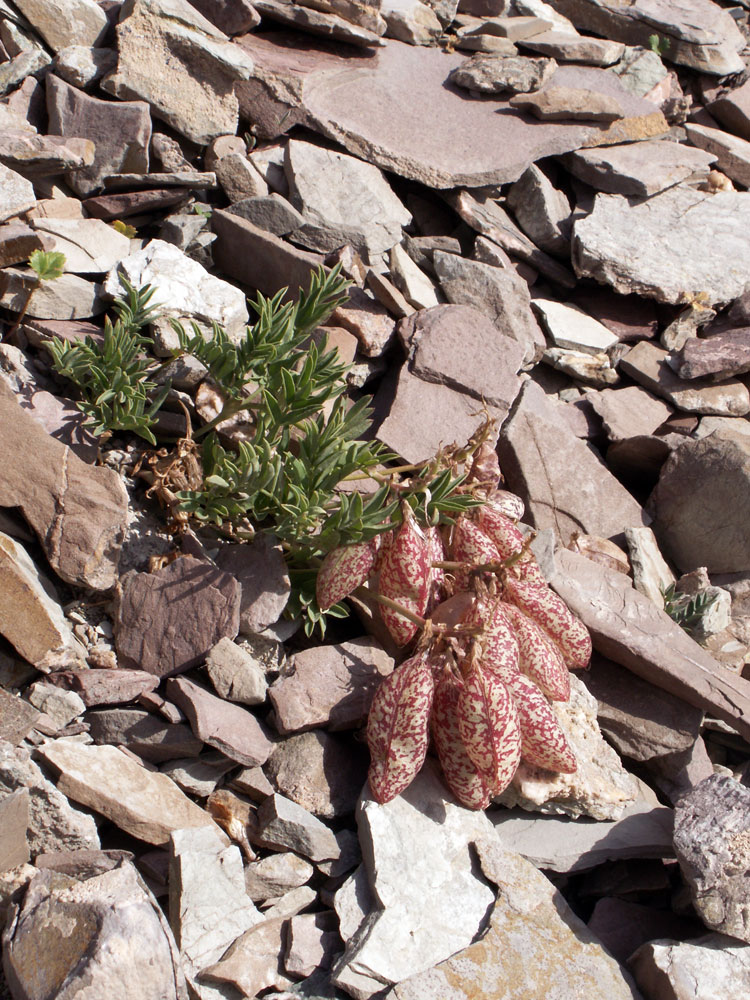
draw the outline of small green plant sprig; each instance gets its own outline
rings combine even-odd
[[[401,503],[405,499],[423,525],[449,521],[479,501],[460,490],[466,475],[455,472],[454,451],[417,466],[389,467],[396,457],[377,441],[367,440],[371,414],[367,398],[351,404],[345,397],[347,365],[340,363],[337,352],[315,342],[311,335],[346,297],[347,282],[337,267],[327,272],[321,267],[295,302],[285,302],[286,288],[269,298],[259,294],[252,306],[257,318],[237,344],[216,324],[209,340],[194,323],[191,336],[175,321],[181,353],[192,355],[204,365],[222,401],[220,412],[181,443],[190,447],[194,467],[197,442],[202,439],[198,484],[186,489],[179,449],[167,456],[156,488],[178,512],[239,542],[251,539],[258,530],[272,533],[282,542],[293,587],[286,614],[302,616],[307,635],[317,627],[324,633],[327,617],[346,617],[348,606],[338,603],[322,612],[315,598],[316,569],[327,552],[340,545],[366,541],[401,524]],[[56,340],[49,345],[56,370],[77,384],[83,398],[78,404],[98,433],[128,429],[154,444],[153,419],[169,388],[164,386],[155,399],[152,377],[158,365],[146,356],[153,342],[139,331],[155,317],[149,305],[153,289],[134,290],[126,281],[127,299],[116,301],[117,322],[106,323],[103,345],[89,339],[75,346]],[[222,436],[222,423],[243,413],[250,428],[247,439],[230,446]],[[357,492],[356,480],[374,479],[375,492]],[[341,488],[348,479],[353,489]]]
[[[664,601],[664,610],[672,619],[686,631],[692,633],[699,625],[702,617],[715,601],[715,596],[705,591],[696,594],[692,596],[678,592],[674,583],[661,590]]]
[[[39,289],[44,282],[58,279],[63,274],[66,261],[65,255],[61,252],[36,250],[31,253],[28,263],[36,277],[33,283],[29,288],[24,302],[15,321],[6,334],[6,338],[10,338],[19,327],[27,312],[35,292]]]
[[[117,430],[133,432],[153,445],[157,443],[152,429],[158,412],[170,389],[169,383],[160,387],[151,378],[159,366],[146,352],[154,345],[151,339],[140,334],[140,330],[155,317],[157,311],[148,305],[155,291],[148,286],[137,291],[121,276],[128,298],[116,300],[113,307],[117,315],[114,325],[107,317],[101,345],[89,336],[75,345],[54,336],[47,344],[56,371],[76,384],[82,397],[76,404],[88,419],[91,431],[97,436],[108,435]]]

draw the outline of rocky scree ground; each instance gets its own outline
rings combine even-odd
[[[605,0],[404,0],[400,2],[188,0],[0,0],[0,562],[0,917],[4,923],[2,996],[62,998],[411,997],[738,997],[750,993],[747,856],[750,833],[750,539],[747,530],[750,489],[750,271],[750,92],[745,8],[693,0],[672,9],[643,0],[624,9]],[[179,345],[169,317],[240,337],[248,321],[247,296],[305,287],[316,267],[340,263],[353,284],[325,330],[346,363],[351,396],[374,395],[376,437],[409,464],[426,460],[443,444],[466,442],[489,411],[501,427],[497,448],[506,488],[521,498],[545,577],[592,632],[595,656],[558,713],[580,764],[572,776],[521,768],[509,789],[483,813],[456,805],[430,759],[407,792],[382,806],[368,794],[362,728],[376,687],[403,659],[366,608],[314,640],[283,616],[290,592],[286,565],[273,538],[240,545],[191,529],[176,542],[144,482],[130,475],[144,442],[119,431],[103,443],[85,427],[72,384],[54,374],[46,342],[102,336],[103,317],[124,285],[152,285],[161,316],[149,330],[165,363]],[[172,388],[156,425],[163,441],[184,435],[186,408],[196,429],[217,412],[204,369],[184,358],[167,365]],[[36,250],[64,253],[65,273],[38,286],[27,260]]]

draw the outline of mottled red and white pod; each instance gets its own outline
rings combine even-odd
[[[429,593],[426,611],[428,615],[440,602],[444,595],[445,569],[432,564],[445,561],[446,557],[445,549],[441,533],[437,526],[431,526],[426,529],[428,548],[428,556],[430,564],[429,583]]]
[[[523,517],[525,510],[524,504],[520,497],[506,490],[499,489],[494,491],[489,495],[488,500],[491,504],[515,522],[520,521]]]
[[[468,755],[483,777],[492,795],[501,793],[511,781],[520,761],[520,731],[516,706],[508,686],[495,674],[474,662],[464,677],[457,702],[458,729]]]
[[[506,560],[520,552],[523,547],[525,539],[522,533],[509,517],[493,504],[487,503],[478,509],[477,516],[478,524],[491,540],[497,549],[502,560]]]
[[[469,566],[501,561],[497,548],[489,537],[476,523],[465,516],[461,516],[457,520],[454,528],[451,546],[451,558],[455,561],[469,564]],[[468,586],[470,576],[468,570],[459,570],[455,571],[456,590],[465,590]]]
[[[548,587],[515,578],[508,574],[504,582],[504,592],[506,599],[515,605],[540,626],[554,641],[560,649],[567,665],[571,669],[583,669],[589,664],[592,648],[591,638],[584,624],[572,614],[561,598]]]
[[[371,790],[376,801],[383,803],[390,801],[407,787],[422,767],[429,743],[429,720],[434,691],[433,671],[424,653],[406,661],[382,682],[373,699],[369,713],[366,734],[371,760],[368,776]]]
[[[367,580],[374,567],[380,545],[381,536],[376,536],[369,541],[339,547],[330,551],[325,557],[316,577],[316,596],[318,605],[323,611],[347,597]]]
[[[547,587],[547,581],[542,572],[533,553],[528,550],[511,566],[510,573],[517,579],[524,580],[542,587]]]
[[[408,505],[403,504],[403,520],[382,560],[378,588],[381,596],[389,598],[416,615],[425,616],[430,592],[430,544],[425,533],[417,523]],[[417,633],[419,626],[398,612],[384,605],[380,605],[381,616],[398,646],[406,645]]]
[[[470,483],[482,483],[486,489],[496,488],[501,478],[501,472],[496,450],[497,438],[497,432],[492,437],[485,440],[481,443],[474,455],[467,479]]]
[[[489,804],[491,796],[487,784],[467,753],[458,729],[458,701],[463,682],[447,666],[440,671],[436,684],[431,719],[432,735],[446,783],[457,800],[467,808],[476,810],[485,809]]]
[[[539,688],[527,677],[520,675],[511,681],[509,685],[517,707],[521,738],[521,755],[524,762],[545,769],[565,773],[574,773],[577,768],[577,761],[566,735],[549,704]]]
[[[482,651],[481,662],[483,667],[491,671],[501,679],[505,680],[519,672],[519,650],[517,640],[504,606],[499,600],[489,601],[477,600],[466,620],[467,625],[483,626],[483,631],[479,637]]]
[[[569,672],[560,650],[543,629],[513,605],[503,602],[502,606],[514,632],[518,647],[518,663],[520,671],[532,680],[548,698],[554,701],[568,701],[570,696],[570,681]]]

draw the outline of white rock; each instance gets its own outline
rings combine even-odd
[[[552,706],[559,722],[566,734],[578,762],[577,771],[571,774],[560,774],[532,767],[522,762],[511,784],[495,801],[510,807],[518,805],[527,810],[574,817],[589,816],[598,820],[616,820],[621,818],[626,808],[638,799],[639,787],[637,780],[625,770],[615,750],[604,741],[597,722],[597,702],[577,677],[571,673],[571,697],[569,702],[555,702]]]
[[[54,242],[52,249],[65,255],[65,272],[80,273],[105,273],[130,254],[130,239],[101,220],[93,219],[62,219],[42,217],[30,220],[32,228],[50,235]]]
[[[435,287],[428,277],[408,255],[401,245],[397,243],[390,249],[389,260],[390,273],[394,283],[411,305],[416,309],[430,308],[440,303]]]
[[[542,322],[543,326],[555,346],[591,354],[605,352],[618,343],[618,338],[605,326],[576,306],[542,298],[534,298],[532,302],[532,308]]]
[[[310,249],[327,252],[349,243],[358,251],[373,255],[387,251],[402,238],[402,227],[411,222],[411,215],[394,193],[381,171],[375,166],[354,157],[299,140],[290,140],[287,147],[285,167],[290,187],[290,201],[307,219],[307,226],[293,234],[294,239]]]
[[[33,186],[31,182],[3,164],[0,164],[0,222],[25,211],[33,207],[36,203],[36,199]]]
[[[31,704],[47,715],[58,729],[62,729],[86,710],[86,705],[77,693],[46,682],[35,682],[28,690],[27,697]]]
[[[218,694],[225,699],[250,705],[261,704],[266,700],[267,683],[263,666],[245,650],[228,637],[223,637],[206,656],[206,667],[210,678]]]
[[[431,7],[419,0],[383,0],[380,11],[387,23],[386,36],[416,45],[432,45],[442,33],[442,24]]]
[[[367,916],[354,936],[350,938],[345,954],[334,970],[334,981],[356,997],[366,997],[390,984],[429,968],[469,944],[477,932],[493,899],[493,892],[473,873],[469,843],[484,836],[495,836],[491,823],[482,812],[472,812],[454,803],[439,779],[436,767],[429,761],[410,787],[397,798],[382,806],[369,797],[362,798],[357,816],[360,839],[374,894],[380,905]]]
[[[662,591],[675,582],[675,577],[662,555],[652,529],[648,527],[625,528],[625,537],[627,542],[635,589],[645,595],[659,608],[663,608],[664,602]]]
[[[170,920],[188,980],[192,983],[203,970],[217,961],[237,938],[264,919],[246,893],[241,853],[237,846],[226,847],[210,828],[188,828],[172,832],[169,881],[170,893]]]
[[[661,1000],[725,1000],[750,996],[750,946],[721,934],[714,933],[683,942],[660,940],[646,943],[631,956],[628,963],[645,997]]]
[[[150,304],[160,310],[162,316],[189,318],[209,323],[214,320],[226,329],[229,338],[236,342],[243,338],[248,318],[245,296],[241,290],[223,280],[213,276],[201,265],[188,257],[176,247],[164,241],[154,239],[142,249],[126,257],[107,276],[104,283],[104,291],[113,297],[120,297],[126,292],[119,279],[120,272],[136,288],[149,284],[156,289]]]

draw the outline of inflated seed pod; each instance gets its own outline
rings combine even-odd
[[[517,707],[521,740],[521,756],[524,762],[534,766],[563,773],[574,773],[577,768],[577,761],[566,735],[549,704],[539,688],[527,677],[520,675],[508,683]]]
[[[318,605],[323,611],[347,597],[367,580],[374,567],[381,542],[379,535],[368,541],[338,547],[327,553],[318,572],[316,580],[316,596]]]
[[[560,649],[569,669],[583,669],[588,665],[592,649],[591,638],[584,624],[572,614],[562,599],[548,587],[515,578],[509,574],[504,581],[504,597],[534,621],[550,636]]]
[[[499,489],[494,491],[489,495],[488,500],[491,504],[515,522],[520,521],[523,517],[525,510],[524,504],[520,497],[506,490]]]
[[[520,732],[517,709],[509,688],[497,675],[483,668],[475,661],[464,676],[457,702],[458,730],[469,757],[482,776],[491,794],[496,795],[503,791],[511,781],[520,761]]]
[[[545,587],[547,586],[547,581],[542,572],[533,553],[527,549],[520,557],[510,568],[510,574],[516,578]]]
[[[520,671],[532,680],[548,698],[554,701],[568,701],[570,696],[570,681],[569,672],[560,650],[544,630],[518,608],[513,605],[503,602],[502,607],[510,623],[518,645],[518,663]]]
[[[501,561],[497,548],[487,534],[473,520],[461,515],[457,520],[454,528],[451,546],[451,559],[455,561],[475,565],[497,562]],[[470,576],[468,569],[455,571],[456,590],[466,590],[469,584]]]
[[[435,746],[446,783],[457,800],[466,808],[478,810],[488,807],[491,797],[489,789],[482,775],[469,756],[460,735],[458,724],[458,703],[463,682],[449,667],[444,666],[439,672],[436,684],[431,719],[431,728]]]
[[[382,560],[378,588],[381,596],[391,599],[416,615],[425,616],[430,592],[430,545],[427,536],[417,523],[409,506],[403,504],[403,520]],[[406,645],[417,633],[419,625],[393,609],[381,604],[380,609],[382,618],[398,646]]]
[[[487,503],[478,509],[476,517],[479,525],[488,536],[496,547],[502,560],[508,559],[522,550],[526,538],[510,518],[492,503]]]
[[[371,760],[368,776],[371,790],[376,801],[383,803],[390,801],[407,787],[422,767],[429,742],[429,720],[434,691],[434,682],[432,668],[424,652],[406,661],[382,682],[373,699],[369,713],[366,734]]]
[[[477,600],[465,621],[467,625],[474,625],[484,628],[478,639],[481,645],[481,659],[482,667],[490,671],[504,681],[519,672],[519,646],[511,622],[501,601],[496,600]]]

